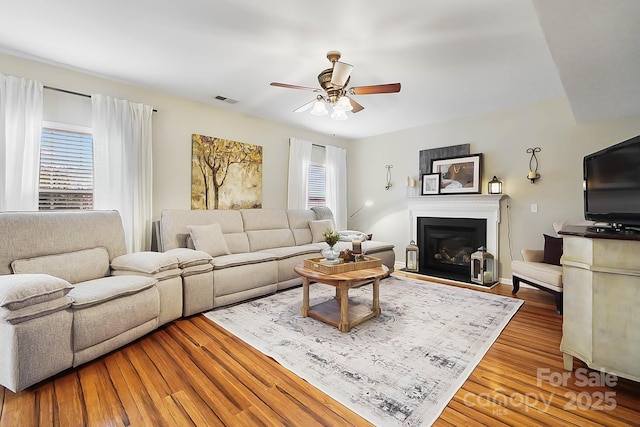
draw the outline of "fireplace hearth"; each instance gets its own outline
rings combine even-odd
[[[465,218],[417,217],[417,244],[419,248],[419,273],[427,275],[471,283],[471,254],[481,246],[486,246],[486,239],[487,223],[486,219]]]

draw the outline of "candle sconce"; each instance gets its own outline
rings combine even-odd
[[[535,154],[541,151],[541,147],[537,147],[533,148],[529,148],[525,151],[531,154],[529,162],[529,171],[528,178],[533,185],[537,179],[540,179],[541,175],[537,173],[538,167],[538,160]]]
[[[386,165],[385,168],[387,169],[386,176],[386,182],[385,189],[388,190],[392,187],[391,178],[391,167],[392,169],[393,165]]]

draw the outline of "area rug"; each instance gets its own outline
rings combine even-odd
[[[302,289],[296,288],[226,308],[216,309],[205,314],[210,319],[374,424],[382,426],[408,426],[431,425],[465,381],[524,301],[475,290],[392,276],[381,281],[380,290],[381,316],[367,321],[344,333],[329,325],[314,319],[301,317]],[[333,297],[336,288],[320,284],[311,284],[310,301],[312,306]],[[349,291],[350,299],[370,306],[372,299],[371,284]]]

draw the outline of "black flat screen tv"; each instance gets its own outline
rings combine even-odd
[[[635,137],[599,151],[585,156],[583,162],[584,192],[584,213],[585,219],[603,223],[610,227],[603,227],[603,231],[632,231],[640,226],[640,136]]]

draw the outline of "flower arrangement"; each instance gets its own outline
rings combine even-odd
[[[339,241],[340,237],[339,233],[336,232],[328,228],[323,234],[326,243],[331,247],[332,247]]]

